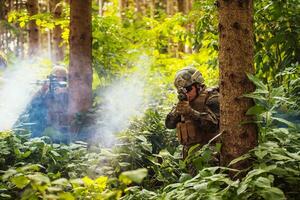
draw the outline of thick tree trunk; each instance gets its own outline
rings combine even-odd
[[[242,1],[238,0],[220,0],[217,2],[219,9],[219,36],[220,50],[219,54],[220,76],[220,100],[221,104],[220,108],[221,112],[220,127],[222,134],[221,164],[226,165],[232,160],[246,153],[257,145],[257,131],[255,123],[241,124],[244,122],[253,120],[253,118],[245,115],[248,109],[253,106],[253,102],[251,99],[242,97],[243,94],[249,93],[254,90],[254,86],[247,78],[246,73],[254,74],[253,57],[253,4],[252,0],[246,0]],[[248,165],[245,161],[233,166],[238,169],[242,169]]]
[[[91,17],[91,7],[92,3],[91,0],[70,0],[70,11],[71,9],[70,18],[70,55],[69,78],[69,113],[71,118],[73,118],[77,112],[86,112],[91,107],[92,103],[92,40]]]
[[[64,50],[62,45],[63,40],[61,36],[62,36],[62,29],[60,25],[55,25],[52,35],[52,48],[53,54],[52,56],[55,63],[62,61],[64,58]],[[61,18],[62,10],[62,4],[61,0],[51,0],[50,3],[50,9],[53,14],[54,19],[57,20]]]
[[[39,32],[38,27],[35,20],[30,20],[28,27],[29,39],[28,55],[31,56],[36,55],[39,50]],[[27,0],[27,4],[26,4],[29,16],[32,16],[38,14],[38,0]]]

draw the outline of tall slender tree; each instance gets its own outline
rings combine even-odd
[[[53,60],[54,62],[58,62],[63,60],[64,56],[64,50],[62,44],[63,41],[62,36],[62,29],[60,25],[55,25],[52,35],[52,44],[53,56],[52,54]],[[50,8],[52,13],[55,20],[59,20],[61,18],[62,10],[62,1],[60,0],[50,0]]]
[[[91,17],[91,12],[92,0],[70,0],[70,36],[69,40],[70,44],[70,55],[69,78],[69,114],[71,119],[79,112],[85,112],[91,107],[92,103],[92,40]]]
[[[219,0],[217,4],[219,12],[219,37],[220,49],[219,53],[220,77],[220,100],[221,104],[220,109],[221,112],[220,127],[222,134],[222,138],[221,163],[226,166],[230,161],[244,154],[257,145],[257,131],[255,123],[242,123],[252,121],[252,117],[246,115],[247,110],[253,105],[253,101],[251,99],[243,97],[243,94],[252,92],[254,90],[254,86],[248,79],[246,73],[254,74],[253,34],[253,0]],[[244,168],[248,164],[245,162],[239,162],[234,167],[239,169]]]
[[[103,12],[104,0],[98,0],[99,10],[99,15],[102,16],[103,16]]]
[[[28,25],[29,40],[28,55],[31,56],[36,55],[39,50],[39,30],[35,20],[30,20],[29,24]],[[31,17],[34,15],[38,14],[39,9],[38,0],[27,0],[27,2],[26,4],[29,16]]]

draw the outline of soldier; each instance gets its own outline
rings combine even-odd
[[[36,93],[31,102],[24,113],[19,121],[19,126],[24,126],[28,125],[33,137],[37,137],[45,135],[51,136],[54,142],[68,142],[69,138],[68,133],[68,123],[67,116],[68,100],[67,75],[67,70],[60,66],[55,66],[52,70],[50,75],[48,76],[48,80],[42,83],[42,88]]]
[[[177,72],[174,84],[177,89],[179,102],[172,108],[171,112],[167,115],[165,123],[166,127],[170,129],[177,128],[177,136],[179,141],[183,146],[183,158],[186,158],[190,147],[196,144],[200,144],[200,146],[208,143],[212,138],[218,134],[219,128],[219,111],[218,88],[206,88],[202,74],[196,69],[192,67],[187,67]]]

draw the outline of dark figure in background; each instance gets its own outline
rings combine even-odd
[[[67,70],[60,66],[55,66],[52,71],[47,80],[42,82],[42,88],[36,93],[28,107],[19,120],[18,127],[27,128],[31,131],[33,137],[38,137],[46,135],[50,137],[54,142],[61,143],[59,142],[67,143],[69,142],[68,125],[67,115],[68,101],[67,74]]]
[[[170,129],[177,128],[177,136],[179,141],[183,146],[183,159],[187,157],[189,148],[194,145],[199,144],[202,146],[207,143],[219,133],[219,110],[218,89],[214,89],[206,88],[202,74],[196,69],[192,67],[187,67],[177,72],[174,84],[177,89],[179,102],[172,108],[171,112],[167,115],[165,123],[166,127]]]

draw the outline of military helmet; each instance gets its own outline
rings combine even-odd
[[[67,77],[68,71],[67,73],[67,69],[62,66],[58,65],[54,66],[51,72],[51,75],[54,75],[60,77]]]
[[[177,72],[175,78],[174,84],[177,89],[190,86],[191,85],[195,83],[203,84],[204,83],[204,79],[202,76],[202,75],[196,68],[192,67],[187,67]]]

